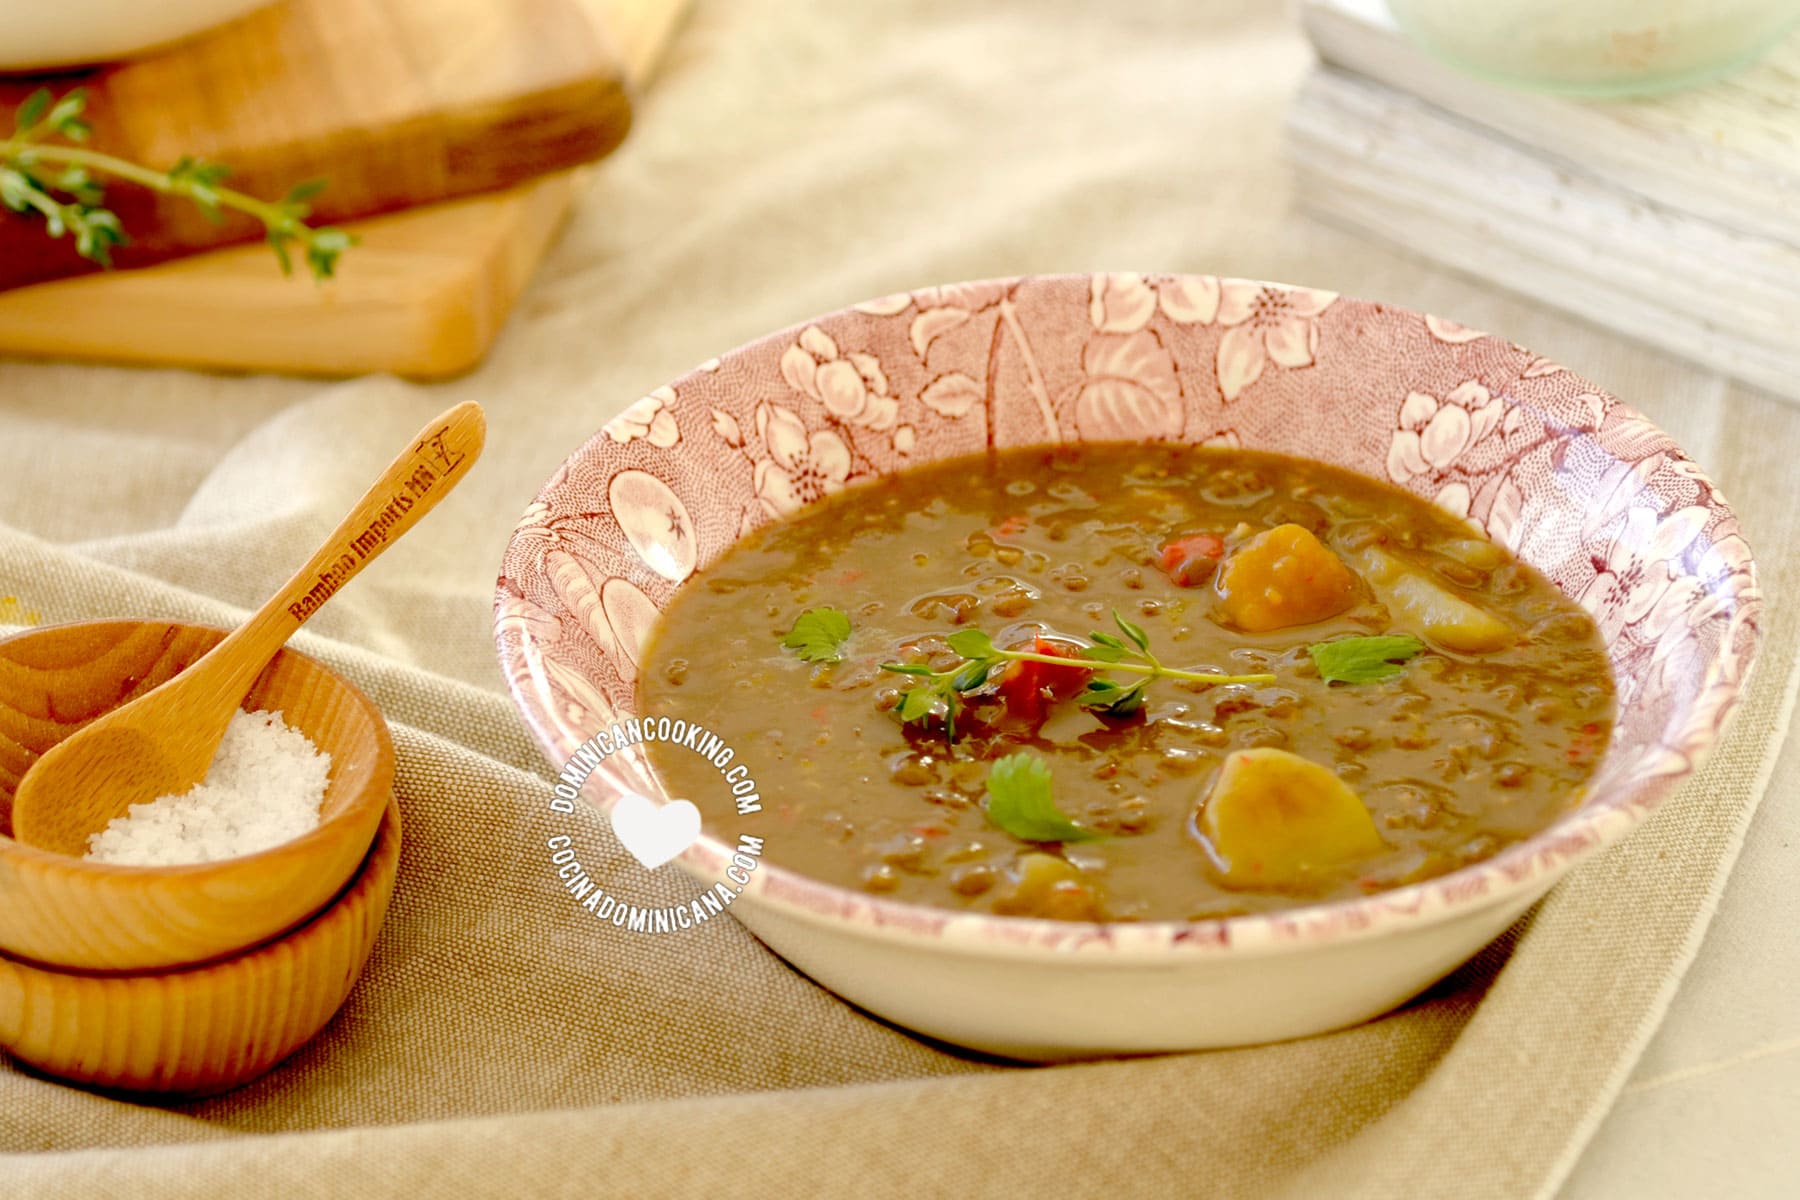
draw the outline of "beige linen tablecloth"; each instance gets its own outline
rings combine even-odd
[[[1781,1195],[1792,1184],[1800,1036],[1792,847],[1800,826],[1792,709],[1800,575],[1800,410],[1294,216],[1278,140],[1282,108],[1308,61],[1290,17],[1265,3],[799,5],[705,3],[488,364],[436,389],[0,363],[0,598],[0,623],[141,614],[230,622],[263,597],[424,418],[464,397],[488,405],[490,450],[463,490],[317,617],[296,644],[340,666],[372,692],[395,728],[407,836],[396,904],[365,978],[317,1043],[261,1081],[222,1098],[156,1110],[95,1096],[0,1065],[0,1195],[679,1195],[1024,1194],[1437,1197]],[[659,939],[601,930],[571,904],[543,863],[544,766],[501,694],[488,631],[491,584],[513,519],[565,454],[625,404],[698,361],[757,334],[863,297],[954,278],[1092,268],[1208,271],[1298,281],[1436,311],[1528,344],[1617,391],[1669,428],[1739,504],[1774,604],[1762,663],[1732,735],[1699,776],[1633,839],[1575,873],[1509,937],[1402,1013],[1345,1033],[1267,1048],[1043,1069],[1010,1068],[956,1056],[856,1013],[784,966],[731,922]]]

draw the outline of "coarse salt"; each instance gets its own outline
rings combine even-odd
[[[331,760],[301,733],[284,723],[281,712],[239,712],[234,714],[204,781],[184,794],[162,796],[150,802],[131,806],[127,815],[116,818],[89,839],[88,860],[125,865],[155,866],[210,862],[254,853],[297,838],[317,827]]]

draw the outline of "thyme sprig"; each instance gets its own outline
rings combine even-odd
[[[323,180],[298,183],[280,201],[266,201],[223,186],[230,168],[186,155],[164,172],[84,147],[92,131],[84,116],[87,95],[78,87],[58,99],[45,87],[31,94],[15,113],[13,134],[0,140],[0,205],[16,213],[40,217],[50,237],[72,236],[79,255],[103,266],[111,266],[111,250],[130,241],[116,214],[106,206],[102,176],[127,181],[161,193],[186,198],[217,222],[228,209],[258,219],[284,273],[292,273],[292,249],[298,247],[314,277],[322,280],[333,276],[339,258],[356,240],[343,229],[306,224],[311,212],[309,201],[324,188]]]
[[[940,671],[926,665],[891,662],[880,664],[882,670],[919,679],[917,684],[902,694],[897,710],[903,722],[922,721],[934,716],[943,720],[947,742],[955,743],[955,720],[964,697],[984,687],[995,673],[1015,662],[1036,662],[1067,668],[1093,663],[1095,672],[1124,673],[1141,677],[1128,684],[1101,676],[1089,679],[1077,703],[1111,717],[1128,718],[1141,711],[1148,684],[1161,677],[1211,684],[1264,684],[1274,682],[1273,674],[1230,675],[1168,667],[1152,653],[1146,632],[1114,611],[1113,619],[1126,640],[1105,632],[1092,631],[1078,658],[996,647],[987,633],[977,629],[960,630],[948,636],[945,645],[963,661]]]

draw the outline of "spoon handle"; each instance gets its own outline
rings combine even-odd
[[[254,614],[210,654],[237,661],[245,689],[276,651],[326,600],[411,528],[463,479],[485,444],[485,419],[481,405],[469,400],[448,410],[423,427],[408,449],[395,457],[310,559]]]

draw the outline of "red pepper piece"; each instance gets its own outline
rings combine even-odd
[[[1190,587],[1202,585],[1210,580],[1225,550],[1223,537],[1212,533],[1197,533],[1175,539],[1163,545],[1160,558],[1161,569],[1179,586]]]
[[[1033,721],[1041,721],[1049,704],[1076,694],[1083,689],[1095,669],[1090,666],[1072,664],[1068,666],[1030,661],[1014,661],[1001,676],[998,691],[1009,713]],[[1080,652],[1073,647],[1038,636],[1030,647],[1035,653],[1080,661]]]

